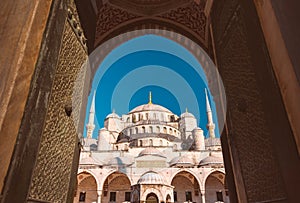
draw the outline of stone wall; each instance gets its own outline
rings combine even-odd
[[[297,167],[299,171],[299,161],[297,161],[297,152],[295,142],[291,139],[293,136],[282,101],[277,82],[275,78],[264,38],[253,2],[247,1],[231,1],[223,0],[221,1],[216,1],[212,9],[212,23],[216,53],[219,69],[222,78],[225,86],[228,101],[227,124],[228,129],[226,137],[230,150],[230,154],[226,154],[225,157],[229,155],[232,162],[233,178],[237,192],[237,201],[244,202],[274,201],[283,202],[296,198],[295,193],[289,186],[295,184],[284,171],[294,174]],[[283,151],[290,160],[288,163],[282,155]],[[285,191],[291,191],[289,194]]]
[[[75,156],[74,152],[78,143],[78,135],[75,114],[81,109],[74,109],[75,106],[80,107],[80,105],[72,104],[72,100],[75,83],[80,72],[82,64],[85,62],[87,55],[76,35],[70,23],[66,21],[59,58],[52,88],[46,119],[40,145],[36,166],[34,170],[33,176],[31,184],[29,198],[35,201],[40,200],[52,202],[67,202],[70,190],[72,178],[74,157]],[[68,107],[73,108],[71,115],[68,115],[67,110]]]

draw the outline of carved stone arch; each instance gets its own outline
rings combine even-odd
[[[89,170],[83,170],[76,175],[79,176],[79,175],[84,173],[89,174],[95,179],[97,186],[97,190],[100,190],[101,186],[100,188],[100,182],[96,175],[97,174],[93,174],[95,173]],[[79,185],[79,182],[78,183]]]
[[[168,184],[170,184],[171,186],[172,181],[175,177],[177,175],[182,172],[190,173],[190,174],[194,176],[194,177],[197,181],[200,187],[201,187],[201,183],[204,181],[200,179],[198,175],[191,170],[183,168],[184,169],[179,169],[171,176],[170,177],[168,180]]]
[[[204,188],[205,186],[205,184],[208,177],[213,176],[217,178],[218,180],[219,178],[220,183],[221,181],[224,186],[225,184],[225,172],[220,170],[214,170],[212,171],[205,176],[203,180]],[[222,174],[223,178],[217,177],[215,175],[219,174],[217,173]]]
[[[172,195],[170,194],[166,194],[166,195],[165,199],[166,203],[170,203],[172,199]]]
[[[131,186],[133,184],[131,179],[126,175],[128,174],[125,174],[116,170],[112,170],[114,171],[111,171],[104,176],[106,177],[101,178],[101,181],[99,185],[99,189],[100,187],[101,191],[107,178],[111,175],[115,173],[121,174],[126,176],[128,179],[130,183]]]
[[[101,190],[101,200],[102,202],[106,202],[110,201],[111,195],[114,195],[115,201],[119,202],[122,201],[126,193],[127,192],[131,192],[131,187],[132,183],[129,177],[125,174],[118,171],[114,171],[106,175],[105,178],[101,179],[103,180],[103,184]]]
[[[208,175],[205,179],[204,185],[205,191],[204,196],[205,194],[205,199],[208,199],[215,202],[215,201],[219,201],[228,202],[228,194],[226,193],[225,182],[225,175],[223,172],[219,171],[216,170],[208,174]]]
[[[155,188],[148,188],[148,190],[147,188],[141,196],[141,200],[146,200],[147,196],[148,195],[152,193],[153,193],[158,197],[159,201],[162,201],[163,200],[163,196],[160,190],[159,190]]]
[[[170,185],[174,188],[174,192],[178,193],[177,194],[177,201],[180,202],[188,201],[189,200],[194,202],[195,200],[199,200],[203,190],[204,190],[202,183],[196,175],[196,174],[188,170],[179,170],[172,178]],[[189,196],[187,198],[186,194],[187,195]]]
[[[125,22],[109,30],[103,34],[99,35],[98,37],[96,36],[95,44],[95,48],[107,41],[117,36],[125,33],[139,30],[141,31],[145,29],[156,29],[169,31],[174,32],[180,34],[185,37],[188,38],[196,43],[200,46],[206,51],[208,51],[208,32],[205,33],[205,35],[200,35],[196,32],[194,30],[190,29],[179,23],[173,21],[169,19],[165,19],[160,17],[153,17],[149,18],[142,17],[134,19]]]
[[[74,198],[74,200],[78,200],[82,198],[82,194],[83,195],[85,196],[83,198],[86,200],[84,201],[91,202],[97,201],[98,197],[98,192],[99,190],[98,185],[98,181],[94,174],[90,173],[86,171],[83,171],[77,174],[77,183],[76,192]]]

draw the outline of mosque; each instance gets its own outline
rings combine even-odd
[[[226,188],[224,167],[220,139],[215,136],[215,125],[213,121],[212,111],[206,90],[207,127],[209,136],[205,138],[203,130],[197,126],[197,120],[193,114],[187,111],[179,116],[162,106],[152,103],[152,97],[150,91],[148,103],[135,108],[125,115],[120,116],[113,112],[106,117],[103,128],[99,130],[98,139],[91,138],[95,127],[94,121],[95,113],[95,93],[94,93],[89,113],[86,138],[84,138],[83,149],[81,153],[77,178],[78,185],[74,202],[99,203],[122,203],[126,202],[139,203],[166,203],[175,202],[182,203],[189,202],[202,203],[229,202],[228,192]]]

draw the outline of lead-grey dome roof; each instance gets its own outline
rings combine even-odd
[[[156,156],[165,157],[162,152],[157,149],[153,147],[149,147],[145,149],[140,152],[138,156],[140,157],[141,156],[151,155]]]
[[[199,165],[201,166],[210,165],[223,165],[223,158],[221,156],[209,155],[209,156],[200,161]]]
[[[141,176],[142,177],[138,180],[138,184],[163,184],[164,182],[162,176],[155,172],[151,171],[149,172],[148,172]]]
[[[146,104],[138,106],[129,112],[129,114],[138,112],[149,111],[157,111],[161,112],[172,113],[170,110],[162,106],[155,104],[149,103],[147,104]]]

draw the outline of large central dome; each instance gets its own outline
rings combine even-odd
[[[161,112],[172,113],[170,110],[162,106],[155,104],[149,103],[147,104],[146,104],[138,106],[129,112],[129,114],[138,112],[149,111],[157,111]]]

